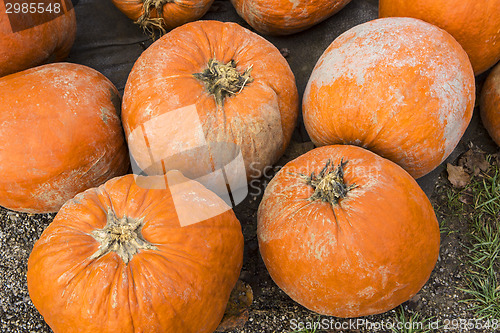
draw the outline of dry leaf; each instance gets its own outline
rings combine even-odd
[[[253,294],[251,286],[241,280],[238,280],[231,293],[223,318],[216,331],[219,332],[223,332],[236,329],[237,328],[242,328],[248,320],[249,316],[249,308],[253,300]]]
[[[449,163],[447,165],[448,179],[454,187],[458,188],[462,188],[469,184],[471,177],[464,169],[462,166],[454,166]]]
[[[470,149],[462,155],[458,162],[458,166],[463,166],[464,170],[471,174],[474,174],[476,177],[482,171],[487,172],[490,166],[490,165],[486,159],[486,153],[478,149]]]

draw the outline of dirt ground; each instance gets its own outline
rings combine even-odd
[[[351,321],[338,318],[321,317],[294,302],[276,286],[270,277],[259,254],[256,232],[256,214],[264,188],[275,172],[269,172],[259,180],[250,184],[249,197],[234,209],[241,223],[245,240],[244,263],[240,278],[250,286],[253,294],[253,301],[247,312],[240,316],[240,325],[226,332],[293,332],[300,322],[305,323],[325,319],[335,328],[345,323],[351,328],[338,330],[328,329],[322,331],[351,332],[384,332],[373,325],[394,322],[395,309],[381,315],[366,317],[353,326]],[[457,321],[475,319],[470,310],[470,305],[461,301],[468,297],[458,289],[466,287],[464,274],[467,250],[464,246],[470,241],[466,237],[468,225],[461,216],[454,216],[446,206],[446,193],[451,186],[442,165],[434,174],[418,182],[432,200],[439,222],[447,227],[442,233],[440,255],[438,262],[428,282],[416,296],[403,305],[406,311],[419,313],[442,327],[432,332],[481,332],[481,330],[462,330],[457,327]],[[23,214],[0,208],[0,332],[24,333],[29,332],[45,333],[51,331],[30,301],[26,284],[27,260],[34,243],[56,214]],[[85,64],[101,71],[113,81],[122,92],[126,76],[136,58],[150,42],[143,34],[106,1],[80,0],[76,7],[79,21],[79,35],[69,61]],[[300,94],[304,88],[315,61],[329,42],[351,26],[376,18],[377,1],[366,0],[354,1],[336,17],[306,33],[288,37],[270,39],[276,46],[289,52],[288,59],[296,76]],[[453,163],[471,144],[488,153],[495,153],[498,149],[488,136],[482,126],[476,108],[474,118],[466,135],[448,161]],[[314,147],[304,133],[303,126],[299,125],[289,149],[276,165],[276,169]],[[235,15],[228,1],[215,1],[216,6],[205,18],[237,21],[243,24]],[[88,23],[80,23],[91,14],[97,24],[108,24],[103,31],[89,29]],[[106,15],[117,16],[112,29],[120,29],[128,34],[122,38],[114,37]],[[128,57],[123,58],[115,53],[122,50]],[[486,74],[477,79],[479,88]],[[100,52],[108,52],[109,57],[100,57]]]

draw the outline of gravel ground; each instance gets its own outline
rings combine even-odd
[[[26,277],[27,271],[27,261],[34,244],[45,228],[52,220],[55,214],[23,214],[0,208],[0,283],[1,287],[0,292],[0,322],[1,332],[23,333],[28,332],[52,332],[32,304],[28,294]]]

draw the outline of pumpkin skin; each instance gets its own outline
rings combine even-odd
[[[500,58],[500,17],[499,12],[500,0],[485,0],[481,1],[471,0],[421,0],[417,1],[395,0],[379,0],[379,17],[400,16],[418,18],[435,25],[447,31],[458,41],[468,54],[476,76],[479,75],[494,65]]]
[[[13,210],[32,213],[56,212],[64,203],[78,193],[89,188],[100,185],[110,178],[123,174],[128,170],[130,162],[119,117],[120,105],[120,98],[117,90],[111,82],[100,73],[85,66],[66,63],[55,63],[37,67],[0,78],[0,99],[3,103],[0,107],[0,141],[4,144],[0,145],[0,205]]]
[[[303,113],[306,129],[313,142],[318,146],[333,144],[352,144],[364,147],[400,165],[416,179],[435,169],[453,151],[466,129],[472,116],[475,98],[475,86],[474,75],[467,55],[451,35],[432,25],[413,18],[384,18],[365,23],[352,28],[334,40],[317,62],[306,87],[303,100]]]
[[[274,46],[261,37],[234,23],[224,23],[216,21],[196,21],[172,30],[154,43],[141,55],[134,65],[126,84],[123,101],[122,118],[129,149],[138,166],[149,175],[160,175],[170,169],[180,170],[187,177],[192,179],[208,174],[212,171],[230,163],[240,149],[247,177],[259,177],[265,167],[277,161],[283,153],[291,138],[298,114],[298,94],[294,77],[286,61]],[[206,82],[199,78],[208,75],[209,67],[214,71],[227,71],[238,77],[242,84],[229,87],[237,89],[233,92],[220,95],[221,88],[216,86],[214,94],[210,93]],[[200,153],[203,147],[209,147],[208,152]],[[165,156],[170,158],[168,167]],[[235,67],[228,66],[232,60]],[[146,133],[136,135],[140,131]]]
[[[440,238],[439,227],[431,204],[414,179],[396,164],[360,147],[344,145],[317,148],[286,164],[271,181],[266,189],[258,211],[258,238],[261,255],[272,278],[281,289],[297,302],[309,309],[321,314],[339,317],[356,317],[386,312],[407,300],[419,291],[428,279],[438,258]],[[328,161],[337,165],[345,161],[343,180],[347,186],[346,196],[333,203],[319,199],[310,199],[322,185],[312,187],[306,179],[313,171],[317,177]]]
[[[487,130],[490,136],[495,142],[496,144],[500,146],[500,64],[495,66],[488,76],[481,90],[480,103],[480,112],[483,125]]]
[[[147,30],[158,28],[164,32],[182,25],[199,19],[208,11],[214,0],[112,0],[113,4],[121,11],[136,23]],[[161,10],[161,16],[158,14]]]
[[[70,0],[60,1],[51,0],[43,2],[45,7],[49,4],[53,5],[57,3],[61,4],[61,9],[65,13],[57,17],[44,23],[32,26],[26,29],[18,31],[13,31],[13,27],[6,12],[6,4],[4,0],[0,0],[0,77],[17,72],[49,62],[55,61],[56,62],[64,60],[68,55],[75,39],[76,35],[76,20],[75,11]],[[39,20],[43,14],[37,13],[31,14],[21,14],[27,17],[24,21],[30,22]]]
[[[178,172],[171,172],[168,176],[168,186],[161,188],[163,176],[153,181],[145,180],[146,187],[132,175],[114,178],[100,187],[87,190],[66,203],[35,245],[28,261],[28,273],[27,277],[29,293],[34,304],[55,333],[90,332],[110,333],[115,332],[149,332],[153,333],[170,332],[213,332],[222,318],[230,293],[238,278],[242,264],[243,250],[243,238],[240,225],[231,209],[219,198],[198,183],[186,179]],[[149,244],[125,260],[113,250],[95,255],[99,251],[100,243],[95,236],[108,224],[108,215],[113,219],[126,217],[124,226],[128,227],[140,221],[139,229],[136,224],[132,229],[141,244]],[[182,227],[176,214],[179,210],[200,216],[208,216],[202,222]],[[133,247],[133,242],[126,239],[126,232],[119,233],[123,242]],[[182,184],[179,192],[172,183]]]
[[[332,16],[339,11],[351,1],[349,0],[335,0],[331,1],[323,0],[300,0],[296,1],[284,0],[230,0],[240,16],[257,31],[264,34],[275,35],[286,35],[296,33],[307,29],[319,23]]]

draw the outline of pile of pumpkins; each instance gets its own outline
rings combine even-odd
[[[59,212],[32,249],[28,264],[28,286],[31,299],[54,332],[213,332],[222,318],[229,295],[238,278],[243,261],[243,238],[239,221],[226,201],[203,185],[204,175],[216,173],[239,155],[245,168],[244,184],[280,158],[290,142],[299,114],[299,98],[293,74],[280,52],[264,38],[236,24],[198,20],[210,7],[211,0],[185,1],[190,7],[163,0],[113,1],[116,6],[147,29],[160,28],[168,32],[139,56],[128,78],[122,102],[114,85],[99,72],[81,65],[58,62],[35,67],[50,60],[63,60],[75,37],[75,13],[66,1],[65,13],[50,21],[21,31],[13,31],[0,19],[0,123],[0,205],[16,211],[34,213]],[[302,115],[308,133],[317,148],[287,163],[268,184],[258,211],[258,238],[261,255],[274,282],[294,300],[317,313],[341,317],[355,317],[386,312],[415,295],[429,278],[439,254],[439,227],[431,204],[415,180],[437,167],[454,150],[470,121],[475,103],[475,76],[487,70],[500,59],[500,0],[476,1],[429,1],[380,0],[380,18],[357,26],[336,37],[317,62],[303,96]],[[290,34],[306,29],[341,10],[350,0],[322,1],[232,0],[237,12],[261,34]],[[500,144],[500,65],[487,78],[480,100],[483,123],[494,140]],[[131,175],[129,153],[142,175]],[[231,167],[226,170],[224,187],[231,185]]]

